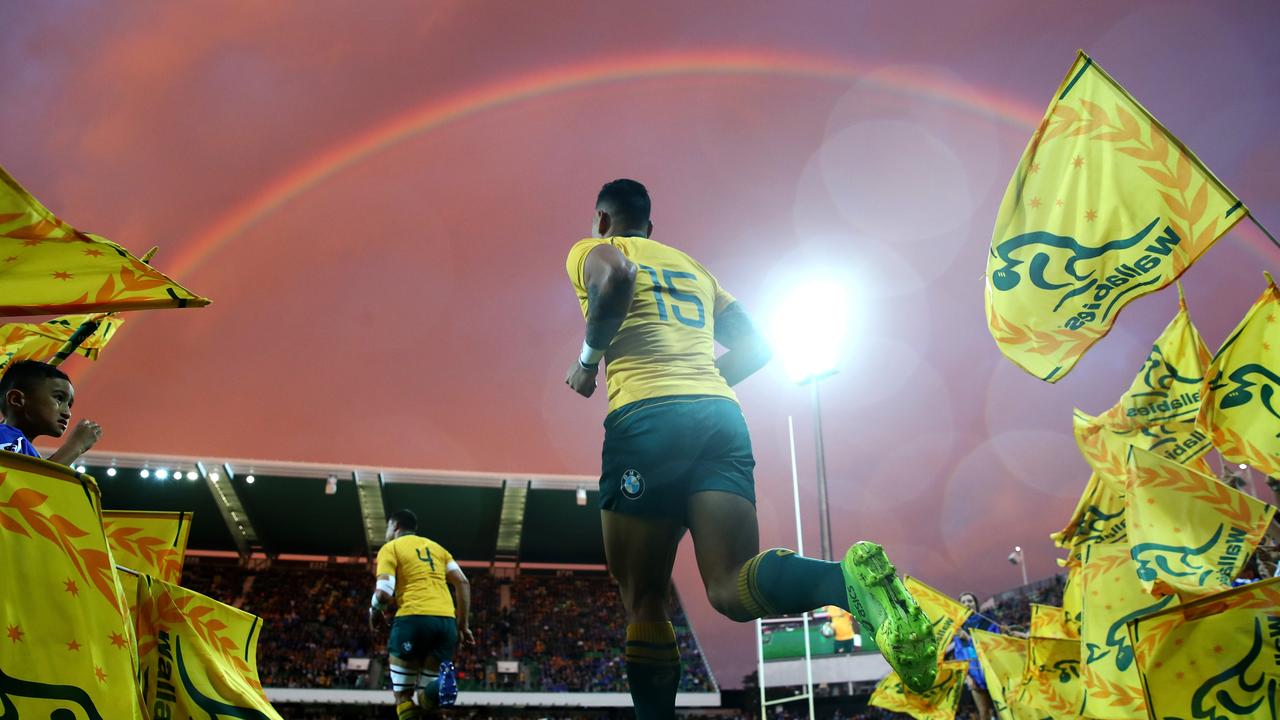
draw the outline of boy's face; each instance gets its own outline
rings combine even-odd
[[[69,381],[59,378],[46,378],[35,381],[27,390],[12,389],[6,398],[9,408],[8,421],[19,426],[32,438],[41,435],[59,438],[65,433],[71,418],[71,410],[74,400],[74,389]]]

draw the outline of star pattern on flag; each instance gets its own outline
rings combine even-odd
[[[1030,164],[1028,171],[1030,175],[1036,173],[1040,170],[1040,165],[1037,161]]]
[[[51,274],[54,279],[66,280],[70,280],[74,278],[73,274],[63,271],[58,271]]]
[[[1085,213],[1085,217],[1088,222],[1093,222],[1097,217],[1097,210],[1090,209]]]
[[[1062,199],[1057,199],[1055,202],[1056,207],[1062,207],[1066,204],[1065,203]]]
[[[72,640],[66,643],[68,651],[79,651],[81,646],[76,640],[72,639]]]
[[[17,624],[8,626],[7,631],[7,635],[11,642],[15,644],[22,641],[25,634]]]
[[[91,257],[100,257],[104,254],[101,251],[95,248],[84,249],[83,254]]]
[[[23,247],[32,247],[37,246],[45,240],[38,238],[30,238],[23,241]]]
[[[110,640],[113,645],[118,648],[123,648],[127,647],[127,642],[124,636],[117,632],[113,632],[110,636]]]
[[[1029,202],[1029,206],[1033,209],[1038,209],[1041,204],[1041,200],[1037,197],[1033,197]]]
[[[1275,318],[1274,314],[1268,314],[1265,319],[1267,320],[1265,321],[1269,323],[1273,323],[1275,322]]]
[[[1085,160],[1082,156],[1077,155],[1073,158],[1072,163],[1073,168],[1078,169],[1082,168],[1084,164]]]
[[[107,675],[101,667],[95,666],[95,674],[99,682],[105,682]]]
[[[9,256],[7,257],[6,257],[4,262],[9,263],[14,262],[18,260],[18,256]]]
[[[78,597],[79,590],[78,587],[73,579],[68,578],[68,579],[64,581],[64,591]]]

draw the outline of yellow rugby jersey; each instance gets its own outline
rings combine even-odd
[[[605,355],[610,410],[644,399],[680,395],[711,395],[737,399],[715,366],[714,315],[734,303],[734,298],[720,286],[713,275],[685,253],[653,240],[640,237],[614,237],[606,239],[587,238],[576,243],[570,251],[565,266],[586,317],[588,298],[583,276],[586,257],[598,245],[611,244],[639,267],[631,308]]]
[[[395,599],[398,605],[397,616],[418,615],[455,617],[455,606],[445,577],[448,564],[454,560],[451,554],[436,542],[418,535],[404,535],[382,546],[377,556],[376,573],[390,575],[395,578]]]
[[[826,606],[825,610],[829,614],[835,640],[840,641],[852,640],[854,636],[852,615],[846,611],[836,606]]]

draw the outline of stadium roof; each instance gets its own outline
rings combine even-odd
[[[420,532],[445,546],[458,560],[570,564],[604,564],[595,477],[527,474],[505,474],[326,465],[320,464],[92,452],[81,459],[86,473],[96,478],[101,488],[104,508],[123,510],[184,510],[194,512],[189,549],[325,556],[363,556],[375,552],[383,540],[387,513],[407,507],[418,515]],[[585,490],[586,504],[578,504],[578,489]]]

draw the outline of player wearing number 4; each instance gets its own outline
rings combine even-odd
[[[608,566],[619,586],[627,616],[626,667],[637,719],[672,718],[680,671],[676,637],[667,615],[670,577],[678,546],[687,528],[692,534],[697,562],[711,604],[722,614],[738,622],[832,605],[851,610],[910,688],[922,691],[933,685],[937,654],[930,625],[878,545],[857,542],[840,562],[816,561],[779,548],[759,553],[751,441],[732,387],[766,365],[771,353],[746,312],[703,266],[683,252],[651,239],[650,197],[642,184],[624,179],[607,183],[598,194],[591,237],[572,246],[566,266],[586,319],[585,343],[566,376],[566,385],[587,398],[595,392],[600,360],[605,360],[610,411],[606,418],[600,485],[603,535]],[[728,350],[716,358],[715,342]]]
[[[435,542],[417,534],[417,517],[409,510],[400,510],[389,516],[386,541],[377,555],[377,580],[370,610],[370,627],[387,616],[395,615],[388,642],[390,672],[399,720],[415,720],[439,708],[453,705],[457,696],[457,682],[452,660],[455,647],[461,639],[462,643],[474,642],[469,628],[470,590],[469,582],[448,551]],[[449,586],[453,587],[458,603],[450,595]]]

